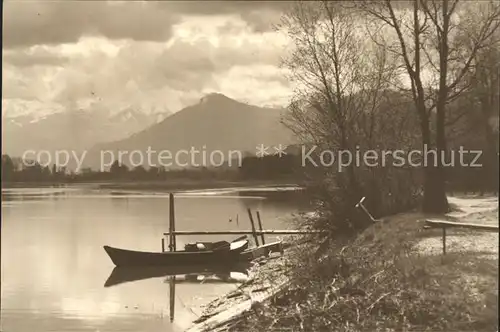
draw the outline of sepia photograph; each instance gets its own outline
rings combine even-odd
[[[498,332],[499,234],[500,0],[338,0],[334,1],[86,0],[3,0],[2,5],[2,133],[0,254],[0,332],[397,332]]]

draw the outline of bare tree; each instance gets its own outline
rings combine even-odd
[[[383,46],[365,42],[364,23],[355,12],[344,3],[324,1],[320,2],[298,2],[284,18],[280,28],[288,33],[293,45],[293,52],[284,61],[285,67],[289,70],[291,79],[296,85],[295,99],[290,108],[290,116],[286,123],[304,142],[319,146],[318,151],[346,151],[353,155],[361,147],[371,150],[386,147],[398,141],[406,142],[409,148],[415,141],[406,137],[411,136],[411,117],[394,115],[401,114],[399,106],[394,104],[394,93],[389,91],[397,69],[391,56]],[[342,222],[333,226],[336,236],[342,231],[359,230],[361,217],[352,218],[352,207],[363,194],[368,195],[373,209],[379,213],[384,211],[384,202],[390,202],[395,183],[381,174],[389,175],[384,167],[368,167],[352,161],[342,171],[337,167],[320,168],[320,184],[337,188],[333,195],[323,200],[328,214],[325,220]],[[335,163],[347,162],[341,158]],[[399,199],[406,195],[393,195]],[[407,185],[408,193],[412,186]],[[407,171],[403,176],[408,177]]]
[[[363,3],[363,8],[368,18],[376,18],[369,23],[383,26],[385,32],[389,30],[393,33],[395,42],[391,45],[390,50],[397,55],[409,81],[411,95],[420,121],[422,145],[435,149],[438,157],[435,161],[424,166],[424,212],[445,212],[449,209],[446,194],[446,174],[441,157],[447,151],[446,120],[446,110],[448,103],[460,96],[469,87],[465,79],[479,51],[487,46],[500,23],[500,7],[497,1],[460,2],[456,0],[414,0],[411,4],[386,0],[382,1]],[[380,35],[373,35],[374,40],[387,39]],[[470,29],[470,25],[476,25],[477,29]]]

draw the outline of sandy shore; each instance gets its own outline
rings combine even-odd
[[[473,196],[467,197],[449,197],[449,203],[456,209],[453,212],[446,214],[444,219],[465,223],[491,225],[498,225],[498,197],[492,197],[484,198]],[[446,237],[446,248],[448,253],[478,252],[498,259],[499,249],[498,245],[499,241],[499,234],[495,233],[481,232],[468,230],[469,236],[463,236],[463,234],[451,234]],[[430,255],[440,255],[442,252],[442,237],[431,237],[422,240],[416,244],[416,248],[423,254]]]

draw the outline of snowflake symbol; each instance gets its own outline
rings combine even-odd
[[[274,155],[278,155],[280,158],[285,155],[287,155],[287,153],[285,151],[287,147],[288,146],[284,146],[280,144],[276,147],[274,147],[275,151]]]
[[[270,154],[269,153],[267,150],[270,148],[261,144],[260,144],[260,145],[256,147],[257,152],[256,153],[257,157],[263,157]]]

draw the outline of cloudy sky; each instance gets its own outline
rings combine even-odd
[[[278,23],[287,2],[249,2],[212,1],[146,2],[46,0],[6,0],[4,4],[3,54],[3,114],[34,112],[42,113],[57,110],[95,107],[118,109],[131,106],[146,111],[165,109],[175,111],[194,102],[204,94],[212,92],[224,93],[230,97],[258,105],[285,105],[292,91],[279,67],[280,59],[287,50],[287,40],[283,34],[273,30],[273,24]]]

